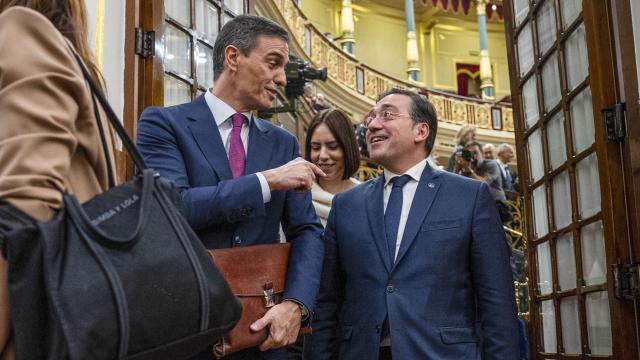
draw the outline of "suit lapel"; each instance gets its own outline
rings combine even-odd
[[[264,120],[254,117],[251,122],[249,134],[246,162],[245,169],[245,174],[253,174],[268,168],[271,157],[274,152],[269,149],[272,147],[271,136],[270,132],[263,122]]]
[[[384,186],[384,176],[379,176],[370,183],[365,195],[366,212],[368,216],[369,223],[374,242],[376,244],[381,260],[389,273],[391,269],[390,256],[385,236],[384,221],[383,186]]]
[[[440,186],[440,180],[438,172],[433,170],[430,165],[427,164],[421,176],[410,210],[409,214],[396,260],[396,265],[400,262],[407,251],[415,239],[435,198]]]
[[[188,125],[195,140],[203,154],[220,180],[232,179],[232,175],[224,146],[217,126],[210,109],[207,105],[203,94],[193,103],[193,110],[188,117],[192,122]]]

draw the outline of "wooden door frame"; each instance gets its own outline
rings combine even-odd
[[[625,170],[625,181],[629,192],[628,205],[631,239],[629,251],[631,255],[627,261],[640,261],[640,125],[637,121],[640,117],[640,99],[637,72],[636,57],[634,51],[635,47],[631,14],[630,2],[635,0],[611,0],[612,30],[615,34],[613,43],[618,63],[618,81],[616,89],[620,97],[620,101],[625,103],[626,115],[627,137],[622,145],[622,159]]]
[[[630,0],[605,0],[601,1],[583,1],[583,20],[585,25],[589,64],[589,83],[591,88],[596,137],[595,143],[600,177],[602,222],[606,236],[605,247],[607,263],[638,261],[640,214],[640,126],[628,120],[628,137],[622,144],[605,142],[601,111],[627,99],[627,119],[638,119],[638,89],[630,6]],[[612,271],[607,269],[607,288],[610,306],[613,358],[623,360],[637,359],[639,353],[637,303],[625,300],[619,300],[614,297],[614,281]],[[508,56],[514,115],[522,119],[524,115],[519,87],[519,76],[517,56]],[[532,303],[531,320],[529,327],[530,339],[534,340],[530,350],[531,359],[537,359],[537,345],[541,343],[538,312]],[[512,1],[506,1],[505,6],[508,49],[515,49],[516,45],[512,15]],[[537,266],[535,255],[531,250],[528,255],[529,265],[529,285],[531,294],[536,294],[535,287],[537,283]],[[524,139],[525,130],[522,126],[523,121],[514,121],[516,139]],[[526,161],[518,162],[520,177],[526,179],[530,178]],[[527,186],[522,186],[526,209],[531,209],[531,195]],[[517,146],[518,159],[526,159],[526,146]],[[527,224],[533,224],[533,215],[529,213],[525,215]],[[588,346],[588,336],[582,333],[582,346]],[[621,179],[625,186],[619,186],[617,182],[610,179]],[[580,266],[581,259],[576,258],[576,266]],[[542,95],[539,88],[538,97]],[[555,358],[563,358],[558,354]]]
[[[605,247],[609,264],[630,262],[634,258],[630,245],[638,242],[638,225],[630,215],[636,214],[634,203],[626,200],[633,198],[632,179],[633,160],[629,156],[630,138],[626,138],[622,143],[607,143],[604,138],[604,125],[601,111],[623,101],[624,87],[633,88],[624,79],[631,71],[635,82],[635,55],[621,52],[621,45],[634,48],[630,14],[630,0],[608,0],[604,1],[583,1],[583,10],[590,67],[589,72],[591,83],[594,120],[596,121],[596,135],[599,157],[600,183],[603,215],[603,224],[610,238]],[[633,301],[615,299],[614,275],[610,268],[607,273],[613,344],[618,359],[637,359],[640,352],[638,344],[638,320]],[[632,55],[633,68],[625,69],[621,61],[629,62],[629,55]],[[640,156],[635,162],[635,166],[640,171]],[[634,131],[640,134],[640,128],[636,124]],[[637,112],[637,103],[631,107]],[[634,90],[629,89],[637,94],[637,82]],[[622,187],[615,178],[622,182]]]
[[[615,255],[622,262],[640,262],[640,125],[637,121],[640,117],[640,99],[637,72],[635,46],[631,13],[631,2],[636,0],[610,0],[611,28],[613,41],[612,45],[616,55],[617,67],[617,83],[616,89],[619,101],[625,103],[627,135],[623,143],[617,146],[611,146],[619,155],[625,190],[624,198],[619,200],[627,207],[619,209],[625,211],[629,232],[627,244],[621,242],[616,244]],[[638,311],[640,307],[640,301],[620,301],[622,321],[625,325],[622,329],[625,337],[619,341],[627,340],[627,345],[632,351],[631,340],[635,346],[635,351],[631,352],[630,356],[640,357],[640,315]]]
[[[162,33],[157,30],[163,28],[164,10],[163,0],[126,0],[125,11],[125,50],[124,89],[123,87],[124,98],[123,121],[128,134],[135,140],[138,120],[143,110],[149,106],[163,106],[163,70],[162,57],[155,54],[148,58],[143,58],[135,53],[135,29],[140,28],[146,31],[156,31],[154,51],[162,48]],[[120,153],[118,157],[118,175],[120,180],[131,179],[134,175],[133,163],[128,155]]]
[[[135,55],[135,38],[134,34],[135,28],[140,26],[140,15],[141,7],[140,0],[126,0],[125,7],[125,25],[124,60],[125,66],[124,70],[123,93],[124,102],[123,109],[123,124],[130,137],[134,140],[136,123],[139,113],[139,104],[137,100],[139,96],[139,87],[140,83],[139,74],[140,63],[137,55]],[[123,151],[117,154],[117,169],[118,177],[120,181],[128,180],[132,178],[133,165],[130,156]]]

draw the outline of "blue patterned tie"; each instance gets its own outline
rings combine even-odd
[[[387,239],[391,262],[393,265],[395,261],[395,254],[398,231],[401,216],[403,201],[403,194],[402,189],[411,178],[409,175],[401,175],[403,176],[398,176],[391,179],[392,187],[391,193],[388,200],[384,217],[386,238]]]

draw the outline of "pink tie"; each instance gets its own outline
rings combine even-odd
[[[232,121],[233,127],[231,133],[229,149],[229,162],[233,178],[236,178],[244,175],[246,157],[244,148],[241,137],[242,126],[246,118],[242,113],[235,113],[232,117]]]

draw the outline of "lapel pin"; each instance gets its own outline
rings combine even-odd
[[[429,183],[428,184],[429,189],[430,188],[434,188],[435,186],[435,184],[431,182]]]

